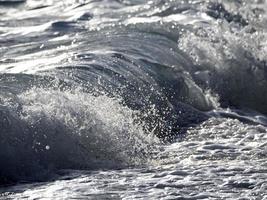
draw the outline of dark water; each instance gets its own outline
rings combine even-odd
[[[153,1],[137,0],[130,1],[118,0],[70,0],[66,1],[50,0],[39,1],[35,0],[0,0],[0,184],[5,185],[18,184],[2,188],[0,198],[24,199],[148,199],[266,199],[267,179],[267,59],[267,2],[263,0],[241,0],[211,1],[195,0],[190,1],[160,0]]]

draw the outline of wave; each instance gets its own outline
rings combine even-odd
[[[256,2],[240,1],[236,2],[198,1],[126,1],[67,1],[63,3],[59,1],[38,3],[30,0],[19,6],[0,8],[2,19],[0,23],[4,25],[0,30],[1,53],[0,66],[0,155],[0,177],[3,182],[22,180],[42,180],[59,169],[91,169],[128,167],[134,165],[145,165],[161,142],[172,142],[189,128],[197,125],[212,116],[236,118],[246,123],[258,123],[266,125],[267,102],[266,32],[265,27],[258,22],[266,23],[266,18],[262,17],[265,11],[260,9],[265,2]],[[253,110],[249,117],[237,112],[241,110]],[[225,112],[225,108],[231,108],[233,113]]]
[[[87,169],[110,168],[119,168],[134,165],[140,165],[144,162],[149,150],[158,142],[154,136],[145,134],[141,125],[137,123],[135,119],[136,113],[128,108],[121,105],[119,100],[109,97],[103,94],[98,96],[80,91],[79,89],[71,90],[63,90],[47,88],[36,88],[36,84],[34,87],[19,94],[18,95],[15,87],[12,94],[10,89],[5,91],[1,90],[1,107],[0,111],[1,123],[1,164],[0,177],[3,182],[20,179],[29,180],[41,180],[47,177],[49,173],[61,169]]]

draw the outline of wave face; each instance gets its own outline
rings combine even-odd
[[[173,142],[185,134],[189,127],[194,127],[212,117],[221,117],[237,119],[245,123],[266,125],[267,103],[267,66],[266,62],[267,48],[267,33],[266,2],[253,0],[227,1],[204,1],[200,0],[188,1],[159,0],[153,1],[137,0],[129,1],[125,0],[39,1],[34,0],[22,1],[14,1],[2,0],[0,4],[0,104],[0,177],[2,184],[22,180],[44,180],[59,169],[86,169],[119,168],[149,164],[151,156],[161,142]]]

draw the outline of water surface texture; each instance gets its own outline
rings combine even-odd
[[[0,199],[186,199],[250,199],[260,200],[267,199],[267,2],[263,0],[157,0],[153,1],[137,0],[0,0]]]

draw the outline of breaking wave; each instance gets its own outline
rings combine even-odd
[[[0,176],[2,184],[20,180],[42,180],[50,176],[52,172],[63,169],[84,169],[119,168],[146,164],[155,150],[163,142],[172,142],[184,134],[189,127],[193,127],[212,117],[224,117],[238,119],[243,122],[266,125],[267,104],[266,25],[265,1],[174,1],[170,0],[144,1],[126,1],[122,0],[88,1],[6,1],[0,1],[1,26],[0,31],[0,144]]]

